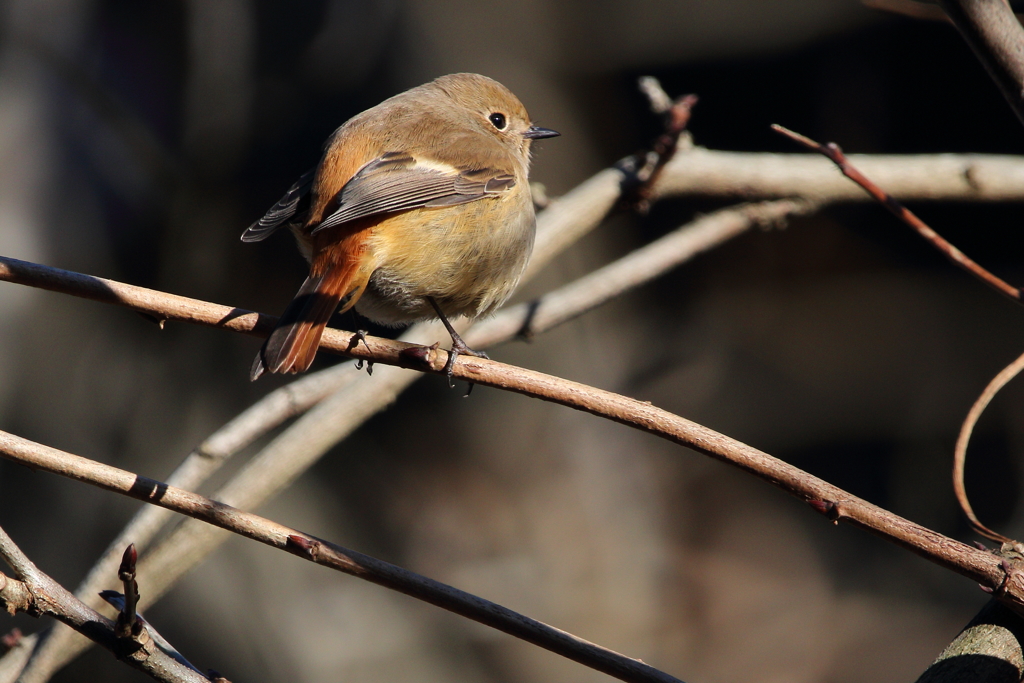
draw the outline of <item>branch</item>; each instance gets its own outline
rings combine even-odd
[[[150,639],[145,629],[130,638],[121,638],[116,633],[114,623],[83,603],[51,578],[37,568],[0,527],[0,555],[18,576],[18,581],[0,573],[0,604],[11,613],[20,611],[36,617],[44,615],[54,617],[112,653],[119,659],[159,681],[170,683],[209,683],[207,678],[169,656]]]
[[[991,600],[979,613],[943,651],[929,668],[917,679],[916,683],[991,683],[999,681],[1020,681],[1022,673],[1022,645],[1024,641],[1024,623],[1021,616],[997,600]]]
[[[1019,119],[1024,123],[1024,30],[1006,0],[939,0],[940,4],[1002,92]]]
[[[871,199],[839,175],[827,160],[804,154],[786,154],[718,151],[695,147],[687,150],[680,150],[666,166],[655,187],[655,196],[660,199],[683,196],[720,197],[754,200],[788,197],[861,202]],[[948,154],[912,155],[873,155],[851,154],[848,159],[900,200],[957,201],[1019,201],[1024,198],[1024,158],[1010,155]]]
[[[993,378],[973,404],[962,426],[954,449],[953,484],[956,497],[972,528],[982,536],[1001,543],[1013,542],[1012,540],[990,529],[979,520],[974,512],[967,495],[964,480],[964,473],[967,448],[975,425],[986,408],[998,392],[1024,369],[1024,355],[1021,355]]]
[[[785,199],[726,208],[699,218],[610,264],[534,300],[505,308],[492,318],[476,323],[465,336],[474,347],[485,348],[518,336],[532,337],[579,316],[628,291],[659,277],[673,268],[745,232],[754,226],[769,226],[782,223],[790,216],[803,215],[818,209],[821,204],[809,201]]]
[[[279,549],[285,550],[313,562],[403,593],[487,625],[625,681],[638,682],[680,683],[678,680],[640,661],[629,658],[532,619],[496,604],[366,555],[346,549],[255,515],[193,493],[172,487],[160,482],[0,432],[0,454],[9,460],[87,483],[177,512]]]
[[[894,215],[909,226],[941,252],[952,262],[1000,293],[1020,304],[1022,297],[1021,290],[1007,283],[979,265],[942,237],[917,216],[857,169],[849,160],[836,143],[831,142],[824,145],[776,124],[772,124],[773,130],[823,155],[832,161],[846,177],[853,181]]]

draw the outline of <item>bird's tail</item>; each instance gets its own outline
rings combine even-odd
[[[328,267],[320,274],[311,273],[281,316],[277,326],[267,339],[254,361],[250,373],[250,379],[254,381],[266,371],[274,373],[297,373],[306,371],[314,360],[322,335],[327,323],[344,297],[349,296],[341,312],[346,311],[356,303],[365,288],[368,278],[368,273],[360,277],[361,270],[356,262],[344,264],[334,264]]]

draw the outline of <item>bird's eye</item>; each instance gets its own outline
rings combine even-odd
[[[488,118],[491,123],[499,130],[504,130],[507,124],[505,114],[495,112],[490,114]]]

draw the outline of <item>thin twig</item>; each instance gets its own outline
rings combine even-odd
[[[917,0],[861,0],[862,4],[871,8],[903,15],[917,19],[945,22],[949,23],[949,19],[942,9],[934,4]]]
[[[168,683],[209,683],[208,679],[168,656],[146,638],[130,639],[120,638],[115,632],[115,624],[83,603],[46,574],[39,570],[0,527],[0,555],[15,572],[18,582],[0,573],[0,605],[13,611],[18,610],[34,616],[46,615],[56,618],[103,647],[128,664],[156,680]]]
[[[964,513],[967,517],[973,529],[982,536],[1001,543],[1014,542],[1010,539],[990,529],[977,518],[969,501],[965,486],[964,475],[967,448],[974,428],[981,415],[998,392],[1024,369],[1024,355],[1021,355],[993,378],[973,404],[961,428],[954,451],[953,484],[956,497]]]
[[[1000,293],[1020,304],[1022,297],[1021,290],[1007,283],[979,265],[942,237],[891,195],[880,188],[851,164],[838,145],[830,142],[824,145],[774,123],[771,127],[776,131],[805,146],[826,156],[838,167],[845,176],[856,183],[898,218],[911,227],[940,251],[952,262]]]
[[[137,607],[139,599],[138,585],[136,577],[136,565],[138,557],[134,544],[130,544],[126,549],[123,555],[121,565],[118,572],[118,577],[122,582],[124,588],[123,599],[123,606],[120,611],[116,624],[116,631],[121,638],[137,636],[140,629],[140,623],[137,617]]]
[[[0,432],[0,455],[15,462],[58,474],[175,511],[276,548],[288,551],[307,560],[398,591],[487,625],[625,681],[644,681],[666,683],[680,683],[677,679],[638,660],[629,658],[532,619],[496,604],[374,558],[333,544],[258,516],[190,492],[116,468]]]
[[[694,107],[700,98],[693,94],[682,96],[672,101],[655,78],[646,76],[639,79],[639,89],[648,97],[652,111],[663,116],[663,130],[647,151],[623,159],[616,166],[626,174],[621,205],[645,215],[650,210],[655,185],[667,164],[671,161],[680,146],[680,139],[686,129]]]

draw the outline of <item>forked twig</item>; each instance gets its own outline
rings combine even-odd
[[[665,92],[656,78],[649,76],[639,78],[639,88],[647,97],[653,112],[664,117],[663,130],[651,145],[649,150],[623,159],[616,166],[626,174],[621,205],[644,214],[649,212],[654,192],[654,187],[665,167],[672,159],[680,145],[680,139],[686,129],[693,109],[699,99],[695,94],[685,95],[672,100]]]
[[[772,129],[814,151],[821,153],[832,161],[845,176],[857,184],[898,218],[911,227],[938,249],[951,261],[1002,294],[1019,303],[1023,300],[1021,290],[1007,283],[979,265],[938,234],[912,212],[866,177],[855,167],[849,161],[838,145],[832,142],[823,145],[809,138],[777,124],[772,124]]]
[[[139,632],[139,638],[123,638],[116,633],[115,623],[101,615],[78,599],[35,565],[0,527],[0,557],[13,569],[17,579],[10,578],[0,572],[0,608],[5,608],[12,612],[22,611],[33,616],[47,615],[59,620],[103,647],[131,666],[142,671],[156,680],[168,683],[210,683],[206,677],[171,657],[146,636],[146,631]]]

